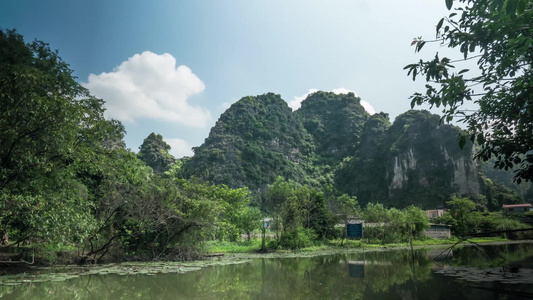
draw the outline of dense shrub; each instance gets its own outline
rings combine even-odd
[[[387,209],[381,204],[375,204],[369,203],[361,215],[367,224],[364,228],[364,238],[373,243],[385,243],[404,242],[408,241],[410,236],[419,239],[423,238],[425,230],[429,227],[429,222],[423,211],[419,208],[414,206],[410,206],[402,210],[394,208]]]

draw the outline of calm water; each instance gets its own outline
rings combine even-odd
[[[364,254],[335,255],[305,258],[256,259],[248,263],[204,268],[199,271],[182,274],[168,274],[151,276],[141,275],[132,276],[104,275],[85,276],[61,282],[37,283],[0,287],[0,299],[455,299],[525,299],[533,297],[533,284],[522,281],[524,277],[533,277],[533,258],[533,244],[483,247],[483,252],[475,247],[455,248],[446,260],[443,255],[437,256],[443,249],[417,250],[413,253],[403,250],[380,252],[368,252]],[[459,274],[467,274],[486,282],[469,282]]]

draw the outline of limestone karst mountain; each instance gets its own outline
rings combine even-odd
[[[223,113],[202,145],[193,149],[195,153],[183,166],[183,174],[189,178],[193,177],[217,184],[225,184],[231,187],[248,187],[256,196],[279,176],[302,184],[317,185],[330,184],[340,192],[355,196],[362,205],[371,202],[397,207],[403,207],[413,204],[426,208],[443,207],[453,193],[475,198],[486,189],[479,166],[474,159],[474,145],[467,143],[461,150],[457,141],[462,129],[441,122],[439,116],[426,111],[411,110],[398,116],[391,125],[388,114],[380,113],[370,116],[360,104],[360,99],[353,94],[337,94],[325,92],[318,92],[308,96],[294,113],[280,96],[272,93],[242,98]]]
[[[216,184],[225,184],[231,187],[247,187],[254,191],[265,187],[273,182],[277,176],[281,176],[305,183],[308,179],[305,169],[314,150],[313,138],[305,129],[299,116],[293,113],[286,103],[279,95],[270,93],[254,97],[245,97],[236,102],[225,112],[221,116],[202,146],[193,149],[195,154],[184,166],[187,176],[200,178]]]

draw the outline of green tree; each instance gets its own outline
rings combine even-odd
[[[325,240],[333,238],[337,235],[336,234],[334,227],[336,223],[336,219],[331,211],[328,207],[327,199],[324,195],[324,193],[314,188],[303,187],[298,190],[298,197],[302,204],[304,216],[304,228],[310,228],[316,235],[316,239]]]
[[[0,192],[0,225],[3,231],[10,231],[16,235],[19,241],[28,239],[41,242],[60,243],[83,240],[85,234],[93,228],[93,205],[89,189],[79,176],[83,173],[82,168],[91,169],[86,162],[93,160],[97,161],[113,149],[121,146],[123,127],[119,122],[104,120],[103,101],[94,97],[76,82],[68,65],[45,43],[38,40],[26,45],[21,35],[12,30],[0,30],[0,109]]]
[[[342,195],[333,199],[332,200],[331,206],[332,205],[334,209],[332,210],[337,214],[341,214],[349,216],[354,216],[360,213],[360,207],[356,197],[350,197],[350,196],[346,194],[342,194]]]
[[[370,226],[365,227],[365,238],[381,240],[382,243],[389,243],[403,240],[406,236],[406,217],[404,212],[395,208],[388,209],[379,203],[377,204],[369,203],[363,211],[361,215],[365,222],[374,223]]]
[[[124,241],[131,253],[148,253],[153,259],[174,254],[176,258],[188,259],[197,257],[198,247],[205,238],[205,234],[216,221],[217,216],[221,209],[221,203],[213,197],[209,186],[184,180],[155,177],[148,186],[139,193],[137,201],[131,203],[127,203],[130,216],[125,222]]]
[[[35,175],[35,172],[45,173],[50,172],[58,165],[67,165],[72,163],[76,156],[83,153],[78,152],[98,122],[103,121],[103,101],[90,96],[87,90],[76,83],[67,64],[63,62],[56,52],[51,51],[46,43],[39,41],[26,45],[21,35],[13,31],[0,31],[0,46],[3,50],[0,55],[0,122],[0,191],[18,184],[24,184],[27,179]]]
[[[145,165],[133,152],[123,148],[116,148],[109,155],[101,156],[96,156],[76,166],[78,176],[87,188],[88,197],[90,197],[95,224],[89,231],[86,237],[80,245],[82,256],[81,261],[91,259],[97,262],[114,248],[128,251],[130,247],[128,244],[134,231],[124,230],[127,224],[131,224],[135,213],[134,208],[147,211],[146,206],[141,202],[150,200],[142,196],[147,194],[156,199],[155,193],[145,192],[152,189],[156,185],[152,182],[153,170]],[[125,237],[129,235],[129,240]]]
[[[235,241],[240,238],[241,234],[250,232],[246,231],[245,227],[249,228],[250,224],[245,224],[246,221],[253,222],[250,220],[243,220],[249,218],[254,218],[258,215],[242,215],[251,212],[247,209],[251,199],[249,190],[246,188],[232,189],[225,185],[221,185],[209,186],[205,185],[212,199],[220,205],[221,210],[217,216],[214,228],[216,237],[221,240],[228,240]],[[260,216],[256,219],[259,220]]]
[[[410,228],[411,234],[416,237],[420,237],[424,235],[425,230],[429,228],[429,221],[424,211],[418,207],[414,206],[409,206],[403,210],[406,215],[406,220],[408,228]]]
[[[263,224],[261,219],[262,215],[260,210],[256,207],[252,207],[248,206],[249,207],[244,208],[239,215],[239,223],[238,228],[240,228],[243,232],[247,234],[249,240],[253,231],[257,229],[260,229]]]
[[[379,203],[375,204],[373,203],[369,203],[366,207],[362,214],[363,219],[367,222],[376,223],[381,223],[386,222],[390,219],[389,212],[383,205]]]
[[[457,117],[467,126],[467,135],[480,146],[476,156],[484,161],[496,156],[495,167],[507,170],[516,167],[515,176],[516,182],[533,179],[533,73],[531,68],[533,57],[533,29],[531,25],[533,17],[533,2],[526,0],[458,0],[459,6],[453,13],[439,21],[436,28],[436,40],[428,41],[421,38],[415,39],[412,44],[416,46],[415,52],[419,52],[427,42],[437,42],[450,48],[458,48],[464,59],[453,60],[446,57],[440,58],[438,53],[433,60],[407,65],[408,73],[415,80],[418,75],[424,76],[427,82],[426,91],[412,95],[411,107],[425,103],[432,106],[443,107],[443,119],[449,122]],[[461,69],[457,72],[452,71],[456,64],[476,58],[478,70],[470,73],[468,69]],[[474,111],[463,109],[463,103],[473,101],[479,107]],[[446,0],[447,8],[452,9],[454,0]],[[458,141],[461,146],[465,144],[465,135]]]
[[[453,197],[451,201],[447,202],[450,208],[450,213],[455,221],[455,232],[459,234],[463,234],[467,233],[472,232],[478,227],[477,220],[477,214],[473,214],[476,212],[476,205],[471,199],[465,198]]]
[[[169,170],[175,162],[174,157],[168,152],[171,148],[163,139],[163,137],[159,134],[152,133],[146,138],[145,138],[139,149],[138,157],[154,170],[154,173],[159,174],[163,173]]]
[[[500,212],[494,212],[492,213],[479,211],[475,202],[467,198],[453,197],[451,201],[447,202],[451,209],[443,215],[441,222],[451,225],[455,234],[462,235],[473,233],[478,233],[516,229],[523,228],[527,228],[527,224],[520,223],[517,219],[503,217]]]
[[[295,191],[295,183],[290,180],[286,182],[282,176],[278,176],[273,184],[269,188],[264,197],[262,205],[262,209],[267,212],[274,212],[277,208],[291,197]]]
[[[401,210],[394,208],[387,209],[381,204],[377,204],[369,203],[366,208],[362,211],[361,216],[366,222],[373,223],[372,226],[365,227],[365,238],[371,239],[377,239],[384,243],[407,241],[410,235],[416,238],[420,238],[424,235],[424,231],[429,227],[429,221],[423,210],[415,206],[410,206]]]
[[[274,228],[278,236],[278,244],[285,248],[294,249],[308,246],[316,240],[321,240],[333,237],[335,235],[334,226],[336,222],[333,213],[328,209],[326,198],[322,192],[316,189],[305,186],[301,186],[291,181],[286,181],[279,176],[276,181],[270,188],[266,195],[266,203],[275,203],[273,212],[274,220]]]

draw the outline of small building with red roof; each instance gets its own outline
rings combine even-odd
[[[507,213],[523,213],[528,212],[533,210],[532,205],[530,204],[514,204],[510,205],[504,204],[502,207],[504,212]]]

